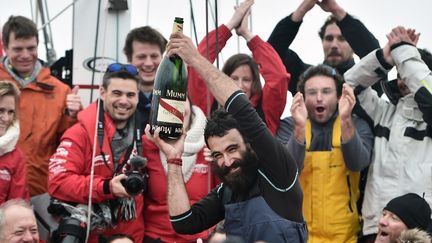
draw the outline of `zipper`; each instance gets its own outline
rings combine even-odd
[[[347,175],[346,178],[347,179],[347,183],[349,194],[349,198],[348,205],[351,212],[353,213],[353,211],[351,203],[352,194],[351,191],[351,185],[349,175]]]

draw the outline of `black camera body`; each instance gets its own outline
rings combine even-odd
[[[86,228],[87,230],[85,223],[81,222],[79,219],[71,217],[66,217],[61,219],[59,226],[57,230],[53,232],[52,238],[51,242],[56,243],[84,243],[86,238]]]
[[[126,166],[126,169],[124,173],[127,177],[126,179],[122,181],[122,185],[125,187],[126,191],[129,195],[135,196],[143,192],[146,192],[147,188],[148,178],[148,174],[146,169],[147,163],[147,159],[143,157],[139,156],[135,156],[129,160]]]
[[[87,225],[87,222],[89,210],[87,205],[63,202],[53,198],[51,200],[49,207],[47,208],[48,212],[54,216],[57,216],[61,218],[58,228],[52,233],[51,240],[50,242],[57,243],[84,243],[86,238],[87,228],[90,227],[90,230],[104,230],[112,225],[111,211],[108,205],[102,203],[98,204],[93,204],[91,209],[91,225]]]

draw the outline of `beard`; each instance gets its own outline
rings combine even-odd
[[[213,172],[217,175],[222,182],[226,185],[235,193],[241,193],[246,191],[252,186],[256,179],[259,165],[258,158],[254,151],[253,151],[248,143],[245,151],[241,153],[242,159],[237,160],[233,162],[230,166],[220,166],[216,163],[212,163],[211,167]],[[236,168],[240,168],[239,170],[231,173],[230,172]]]

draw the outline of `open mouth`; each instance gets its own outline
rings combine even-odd
[[[321,106],[319,106],[315,108],[316,112],[319,113],[323,113],[325,110],[325,108]]]
[[[379,231],[379,232],[376,239],[378,240],[375,242],[388,242],[389,236],[389,234],[385,232],[381,231]]]

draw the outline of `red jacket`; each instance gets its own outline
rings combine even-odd
[[[250,98],[253,107],[256,109],[261,100],[261,107],[265,117],[265,122],[272,133],[275,134],[279,125],[280,118],[285,108],[288,85],[290,76],[286,71],[286,69],[280,58],[271,45],[264,41],[259,36],[255,36],[247,45],[251,51],[254,58],[260,68],[260,73],[263,77],[265,81],[261,95],[255,95]],[[209,108],[213,103],[213,96],[210,95],[204,82],[197,72],[189,67],[188,91],[193,104],[199,107],[204,111],[207,116],[210,113]],[[206,38],[203,39],[198,46],[199,52],[211,62],[214,62],[218,53],[216,53],[216,29],[208,34],[209,49],[207,57]],[[219,43],[218,41],[219,52],[223,49],[227,41],[233,35],[225,25],[221,25],[217,30],[219,34]]]
[[[19,126],[11,125],[3,136],[0,136],[0,204],[1,204],[10,199],[16,198],[20,198],[24,199],[29,200],[29,193],[27,189],[27,179],[26,166],[23,154],[20,150],[15,148],[18,139],[19,133]]]
[[[3,48],[2,37],[0,33],[0,57],[4,56],[3,55]]]
[[[36,81],[29,84],[25,87],[23,87],[11,77],[1,62],[0,62],[0,80],[6,80],[14,82],[21,90],[19,110],[20,112],[20,134],[18,146],[24,154],[27,165],[28,179],[30,194],[32,196],[45,193],[47,189],[48,162],[50,157],[55,151],[62,133],[77,120],[65,115],[66,105],[66,97],[71,91],[69,87],[52,76],[51,77],[49,68],[43,67],[36,78]]]
[[[75,202],[87,205],[89,197],[89,191],[90,175],[95,132],[96,112],[96,101],[87,108],[78,114],[78,123],[66,131],[62,137],[60,144],[55,154],[51,157],[49,165],[48,191],[50,195],[62,201]],[[116,131],[116,127],[107,113],[104,113],[104,132],[103,151],[106,156],[108,167],[103,163],[99,145],[96,145],[93,187],[92,188],[92,203],[99,203],[115,197],[110,193],[104,193],[103,185],[105,180],[109,180],[112,178],[114,169],[112,159],[112,152],[110,147],[110,143]],[[122,233],[130,235],[135,239],[135,242],[142,242],[144,233],[143,204],[144,197],[141,195],[135,197],[136,203],[137,218],[128,222],[120,221],[114,229],[109,229],[103,232],[103,235],[107,236],[118,233]],[[89,242],[97,242],[96,234],[93,234]]]
[[[167,176],[162,164],[158,147],[146,138],[143,140],[143,154],[148,160],[147,168],[149,173],[149,189],[146,195],[146,200],[144,212],[146,225],[145,232],[145,236],[155,239],[159,238],[164,242],[178,242],[176,243],[196,242],[197,238],[201,238],[204,240],[208,238],[208,231],[204,231],[200,233],[192,235],[181,235],[176,233],[173,229],[170,220],[167,203]],[[187,162],[185,156],[183,159],[183,169],[188,168],[192,168],[188,172],[184,173],[185,178],[188,178],[185,184],[186,189],[191,205],[195,203],[206,196],[219,182],[215,175],[211,174],[210,166],[204,158],[203,153],[204,142],[203,137],[203,128],[205,125],[205,117],[203,113],[194,108],[196,114],[195,121],[202,120],[203,125],[199,127],[194,128],[193,134],[189,133],[186,139],[185,146],[192,149],[187,152],[187,147],[184,151],[188,154],[192,153],[191,150],[196,151],[197,156],[194,164],[192,159]],[[188,146],[188,138],[196,138],[201,136],[202,145],[194,139],[193,145]]]
[[[1,156],[0,157],[0,204],[4,203],[10,199],[17,198],[21,198],[29,201],[29,193],[27,189],[27,179],[26,170],[24,157],[22,153],[18,148],[6,154]]]

